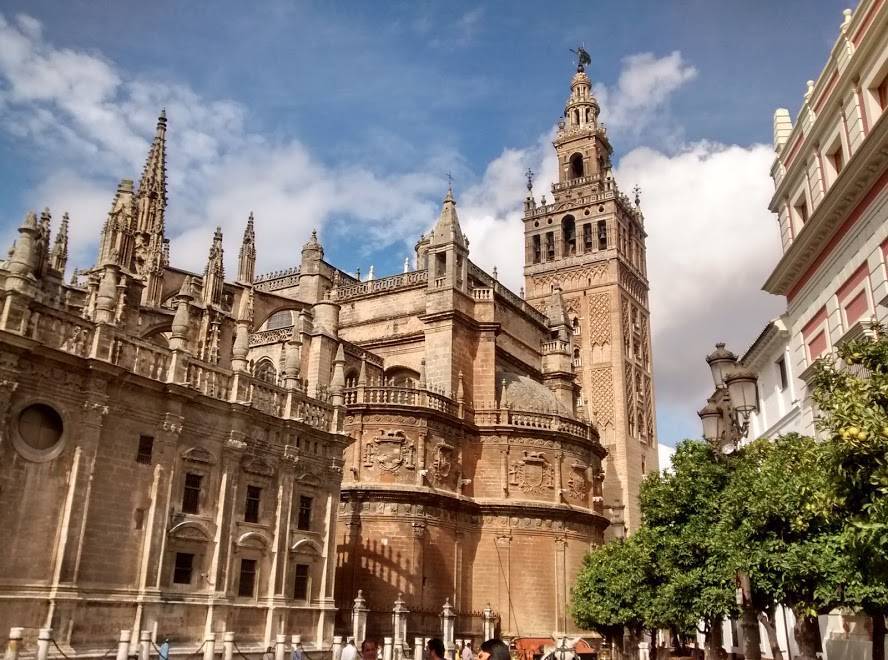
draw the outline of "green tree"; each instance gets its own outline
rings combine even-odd
[[[854,561],[854,578],[847,581],[843,590],[846,604],[859,607],[873,618],[873,660],[885,660],[885,617],[888,612],[888,340],[882,327],[874,324],[869,335],[846,343],[838,348],[836,357],[821,360],[816,367],[811,383],[811,396],[818,410],[818,428],[825,437],[827,452],[823,467],[832,478],[832,486],[839,510],[837,517],[843,524],[841,539],[843,551]]]
[[[631,651],[623,647],[633,638],[637,639],[644,630],[646,623],[645,610],[652,596],[651,587],[655,569],[652,552],[645,531],[640,531],[626,540],[616,541],[601,546],[588,553],[572,591],[572,615],[577,625],[599,632],[611,645],[618,657]],[[626,630],[630,639],[624,641]]]
[[[640,498],[644,530],[656,543],[656,561],[659,578],[647,615],[649,627],[668,627],[683,636],[696,632],[698,623],[703,621],[708,657],[716,657],[722,644],[721,620],[735,611],[733,574],[720,559],[717,536],[713,533],[719,521],[721,496],[730,479],[731,465],[706,443],[687,440],[677,446],[670,472],[652,474],[642,484]]]
[[[726,566],[749,577],[750,595],[754,609],[771,616],[760,616],[760,620],[769,631],[769,639],[775,659],[780,653],[773,624],[773,612],[779,603],[791,608],[796,618],[794,633],[803,659],[814,660],[819,634],[817,615],[828,612],[843,602],[841,585],[854,573],[841,549],[841,529],[836,520],[830,478],[822,469],[825,446],[810,438],[792,434],[772,440],[758,439],[738,452],[730,482],[723,495],[721,506],[721,518],[717,535]]]

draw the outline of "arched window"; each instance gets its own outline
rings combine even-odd
[[[576,254],[576,226],[574,217],[571,215],[566,215],[562,221],[562,236],[564,244],[563,252],[564,256],[571,256]]]
[[[580,323],[578,318],[577,317],[573,317],[571,325],[572,325],[573,334],[575,335],[579,335],[580,333]]]
[[[574,348],[573,353],[573,366],[581,366],[580,348]]]
[[[580,114],[578,109],[574,109],[574,124],[578,126],[580,123]]]
[[[259,379],[270,383],[275,384],[277,380],[277,371],[272,361],[267,358],[262,359],[255,365],[254,376]]]
[[[266,321],[266,330],[272,330],[294,326],[292,310],[283,310],[275,313]]]
[[[575,153],[570,158],[570,178],[573,179],[579,178],[584,176],[583,156],[579,153]]]

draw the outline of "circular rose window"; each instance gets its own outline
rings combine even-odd
[[[61,441],[64,428],[61,415],[51,406],[41,403],[34,403],[23,408],[18,414],[17,423],[16,445],[23,456],[32,460],[47,460],[56,456],[61,448]]]

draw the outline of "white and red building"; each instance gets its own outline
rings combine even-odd
[[[781,316],[769,322],[741,359],[743,364],[757,373],[759,385],[759,410],[751,416],[749,437],[774,437],[794,431],[810,435],[815,434],[813,409],[806,384],[814,363],[841,343],[864,332],[867,323],[874,319],[884,323],[888,317],[888,92],[888,0],[862,0],[855,10],[845,10],[838,38],[817,81],[808,81],[801,108],[793,124],[788,110],[780,108],[774,113],[774,144],[776,155],[771,174],[776,188],[769,207],[777,217],[783,253],[763,287],[766,292],[786,297],[787,307]],[[869,635],[863,621],[822,616],[824,657],[863,657],[869,653]],[[791,635],[792,615],[787,612],[787,621],[777,627],[784,651]],[[725,646],[740,649],[735,638]]]

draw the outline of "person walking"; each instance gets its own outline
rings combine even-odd
[[[445,648],[441,639],[437,638],[432,638],[427,642],[428,660],[444,660],[445,656]]]
[[[341,660],[357,660],[358,651],[355,645],[355,641],[353,637],[348,637],[346,644],[343,648],[341,655]]]
[[[511,656],[508,648],[505,643],[498,639],[493,638],[487,640],[481,644],[476,660],[511,660]]]
[[[471,639],[466,639],[461,653],[461,660],[474,660],[474,654],[472,650],[472,644]]]
[[[361,649],[361,660],[377,660],[379,650],[378,647],[378,643],[373,639],[366,639],[362,642]]]
[[[158,650],[159,660],[169,660],[170,650],[170,646],[168,638],[164,638],[162,643]]]
[[[304,660],[304,652],[301,641],[301,640],[293,646],[291,654],[291,660]]]
[[[262,660],[274,660],[274,655],[273,648],[269,646],[266,650],[262,657]]]

